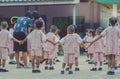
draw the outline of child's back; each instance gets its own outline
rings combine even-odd
[[[5,30],[1,30],[0,33],[0,40],[1,44],[0,42],[0,47],[3,47],[8,48],[10,38],[12,38],[12,35],[10,35],[9,31]]]
[[[56,37],[54,33],[50,32],[46,35],[46,39],[52,41],[50,42],[56,43]],[[53,50],[55,46],[51,43],[47,41],[45,44],[45,51],[48,51],[49,52]]]
[[[31,32],[29,36],[28,36],[31,47],[31,49],[35,49],[42,48],[42,34],[40,30],[35,30]]]
[[[118,33],[120,33],[118,29],[115,27],[109,27],[101,33],[103,34],[101,35],[106,36],[106,48],[107,54],[117,54],[119,49],[119,47],[118,43],[119,45],[118,41],[120,34]]]
[[[63,47],[64,53],[76,53],[74,52],[76,48],[76,46],[75,44],[77,44],[77,37],[73,34],[67,34],[64,38],[64,42]]]

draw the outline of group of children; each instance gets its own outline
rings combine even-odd
[[[115,69],[119,61],[120,53],[119,48],[120,50],[119,46],[120,47],[119,45],[120,41],[119,43],[120,35],[120,31],[118,27],[116,26],[118,22],[117,19],[118,18],[113,17],[109,19],[109,27],[108,27],[102,32],[103,31],[99,28],[95,30],[97,31],[95,33],[91,30],[88,31],[87,36],[84,38],[84,42],[87,44],[85,44],[87,53],[89,58],[90,58],[89,63],[90,64],[94,63],[95,66],[90,70],[93,71],[97,71],[97,64],[99,63],[100,65],[98,69],[100,72],[102,69],[102,63],[104,56],[108,62],[108,70],[107,74],[110,75],[114,75],[115,73]]]
[[[67,31],[67,35],[60,40],[58,33],[59,31],[57,27],[58,26],[52,25],[50,28],[50,32],[46,34],[44,33],[43,32],[44,29],[43,22],[39,21],[36,22],[36,29],[35,29],[30,33],[28,35],[24,40],[18,40],[14,38],[12,34],[8,31],[7,30],[8,25],[6,21],[1,22],[0,41],[0,72],[7,72],[9,71],[4,68],[5,67],[5,63],[8,56],[8,48],[10,52],[13,52],[11,46],[13,44],[10,44],[11,40],[18,42],[20,44],[25,44],[23,43],[27,41],[28,43],[28,47],[29,57],[31,61],[32,65],[32,72],[35,73],[39,73],[41,72],[39,68],[40,66],[40,62],[42,58],[43,53],[42,52],[44,49],[45,68],[45,70],[54,70],[53,61],[57,56],[58,48],[59,45],[61,45],[64,53],[63,63],[62,65],[61,74],[64,74],[65,72],[65,67],[68,72],[68,74],[73,74],[72,67],[74,63],[75,65],[75,71],[79,71],[80,70],[78,66],[78,59],[80,51],[79,50],[80,46],[85,47],[86,50],[89,57],[90,57],[89,64],[90,64],[94,63],[95,67],[92,68],[91,71],[96,71],[97,69],[97,64],[99,63],[100,65],[98,69],[99,70],[101,71],[102,69],[102,65],[103,57],[106,56],[106,58],[108,61],[108,67],[109,69],[107,73],[108,75],[112,75],[116,73],[114,72],[115,68],[115,64],[117,63],[116,58],[118,57],[119,53],[119,41],[120,31],[115,26],[117,22],[117,19],[115,18],[110,18],[109,21],[110,26],[103,31],[99,28],[94,32],[93,30],[89,30],[87,33],[86,37],[83,39],[76,33],[75,32],[75,26],[73,25],[68,26]],[[36,66],[35,64],[36,62]],[[67,68],[66,66],[67,64]],[[106,37],[103,37],[104,36]]]

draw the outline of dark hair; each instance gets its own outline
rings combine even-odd
[[[33,18],[33,12],[30,10],[26,12],[25,15],[26,17]]]
[[[50,29],[52,33],[53,32],[54,32],[58,29],[56,25],[51,25]]]
[[[35,10],[33,12],[33,17],[36,19],[38,19],[40,16],[39,12]]]
[[[76,34],[78,31],[77,25],[72,24],[73,28],[74,26],[75,32]]]
[[[116,24],[118,19],[115,17],[111,17],[109,20],[109,24],[110,22],[112,26],[116,26],[114,25]]]
[[[103,29],[101,28],[103,27],[99,27],[95,30],[101,33]]]
[[[42,26],[43,28],[43,22],[39,21],[36,22],[36,26],[39,30]]]
[[[95,31],[92,29],[91,28],[88,32],[92,34],[93,38],[95,35]]]

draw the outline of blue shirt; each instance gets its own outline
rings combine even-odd
[[[21,32],[26,34],[27,36],[28,31],[28,27],[32,27],[31,28],[33,27],[33,23],[32,19],[31,19],[27,17],[19,17],[16,22],[15,25],[14,33],[15,32]]]

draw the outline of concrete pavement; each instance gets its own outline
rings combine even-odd
[[[57,62],[55,65],[55,70],[50,71],[48,70],[44,70],[44,64],[41,65],[40,70],[41,68],[41,73],[32,73],[32,69],[26,69],[22,68],[20,69],[16,69],[16,65],[11,65],[7,64],[7,68],[9,69],[9,72],[3,73],[0,72],[0,79],[120,79],[120,69],[116,70],[116,74],[114,75],[106,75],[107,70],[107,66],[105,65],[103,65],[103,71],[90,71],[90,67],[91,69],[93,65],[87,65],[89,64],[85,62],[86,56],[80,56],[79,61],[79,65],[80,71],[74,72],[73,71],[73,75],[68,75],[68,74],[66,71],[64,75],[62,75],[60,74],[61,66],[62,62],[58,62],[60,63]],[[63,57],[59,57],[60,60],[62,61]],[[74,68],[73,69],[74,71]]]

